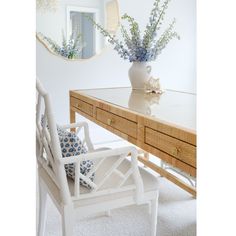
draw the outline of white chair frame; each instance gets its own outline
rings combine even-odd
[[[158,196],[158,190],[145,193],[143,184],[138,165],[138,153],[135,147],[126,147],[109,150],[105,149],[95,150],[91,141],[89,134],[88,123],[83,122],[61,126],[66,129],[76,129],[76,134],[84,129],[84,143],[88,149],[88,153],[64,158],[62,156],[57,129],[53,114],[49,95],[43,87],[37,78],[37,96],[36,119],[36,139],[38,171],[39,193],[39,207],[38,236],[43,236],[45,232],[46,218],[46,208],[47,196],[50,196],[62,217],[62,228],[63,236],[73,236],[74,214],[76,210],[82,216],[104,212],[110,213],[110,210],[134,204],[149,204],[149,211],[151,215],[151,236],[156,236]],[[86,205],[84,206],[79,204],[82,200],[95,198],[101,196],[106,196],[127,191],[129,191],[133,194],[118,199],[114,199],[97,204]],[[102,164],[106,158],[117,156],[117,159],[113,165],[107,167],[107,171],[99,183],[92,182],[89,178]],[[72,162],[75,166],[74,194],[70,191],[65,170],[65,164],[72,164]],[[84,160],[92,160],[98,162],[86,176],[80,173],[80,163]],[[106,181],[113,173],[118,174],[121,179],[119,185],[108,189],[101,188]],[[120,172],[117,168],[124,160],[129,155],[131,155],[131,167],[125,174]],[[94,188],[88,193],[81,193],[80,178],[88,183]],[[131,176],[133,177],[133,185],[124,185],[125,181]],[[41,115],[43,115],[48,125],[41,122]]]

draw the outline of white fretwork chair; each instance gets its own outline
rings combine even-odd
[[[53,202],[62,216],[62,228],[63,236],[73,236],[74,213],[83,216],[103,212],[110,213],[110,210],[134,204],[148,204],[151,217],[151,227],[150,236],[156,236],[158,197],[159,193],[157,189],[157,178],[144,169],[138,166],[137,153],[135,147],[128,147],[112,149],[95,150],[89,136],[88,126],[85,122],[66,125],[64,128],[69,129],[75,128],[77,133],[82,130],[84,135],[84,143],[87,145],[88,153],[77,156],[72,156],[63,158],[58,135],[57,126],[54,119],[49,95],[42,86],[37,79],[37,96],[36,119],[37,134],[36,143],[36,152],[38,167],[39,197],[39,213],[38,236],[42,236],[45,234],[46,216],[46,206],[47,196],[50,196]],[[86,176],[80,173],[80,163],[85,160],[92,160],[95,164]],[[68,178],[65,169],[65,164],[71,164],[73,162],[75,166],[75,180]],[[92,186],[91,190],[79,184],[81,178]],[[47,122],[47,126],[41,124],[41,118],[42,114]],[[94,181],[89,178],[94,172],[95,176]]]

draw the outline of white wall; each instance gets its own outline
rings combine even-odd
[[[103,0],[58,0],[57,11],[53,12],[54,11],[47,11],[37,10],[36,13],[36,28],[37,32],[42,32],[45,36],[49,37],[60,44],[62,40],[62,29],[66,35],[67,30],[66,27],[67,24],[66,19],[66,7],[69,6],[76,6],[83,7],[96,8],[100,10],[100,22],[104,22],[104,17],[103,19],[104,11]]]
[[[130,86],[128,75],[128,70],[131,65],[128,61],[124,61],[120,59],[116,52],[108,48],[100,55],[94,58],[82,62],[78,61],[69,62],[50,54],[41,44],[37,42],[37,75],[51,94],[57,121],[61,123],[69,122],[69,89],[80,89],[104,87],[115,87]],[[160,78],[161,85],[165,88],[191,92],[196,92],[196,63],[195,59],[196,53],[196,11],[195,0],[172,0],[166,15],[166,19],[170,21],[174,16],[177,20],[176,29],[181,37],[180,41],[176,40],[171,42],[155,62],[151,63],[153,68],[152,75]],[[121,14],[126,12],[132,16],[144,27],[148,20],[150,11],[154,0],[136,1],[138,0],[119,0],[120,4],[120,10]],[[40,31],[40,27],[47,26],[47,30],[52,34],[61,33],[60,29],[56,29],[58,23],[54,22],[47,22],[43,15],[37,14],[37,31]],[[105,137],[95,125],[91,127],[97,133],[95,140],[106,139],[110,139],[111,136]]]

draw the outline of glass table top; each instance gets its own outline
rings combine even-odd
[[[143,91],[139,90],[133,90],[130,88],[110,88],[108,89],[99,89],[83,90],[79,90],[79,92],[88,96],[96,98],[104,101],[142,114],[160,120],[192,130],[194,133],[196,130],[196,94],[182,92],[170,90],[165,90],[163,94],[148,94]]]

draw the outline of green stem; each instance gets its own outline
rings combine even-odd
[[[156,23],[152,32],[152,34],[155,32],[158,25],[165,10],[165,8],[168,3],[168,0],[163,7],[162,11],[158,19],[157,23]]]

